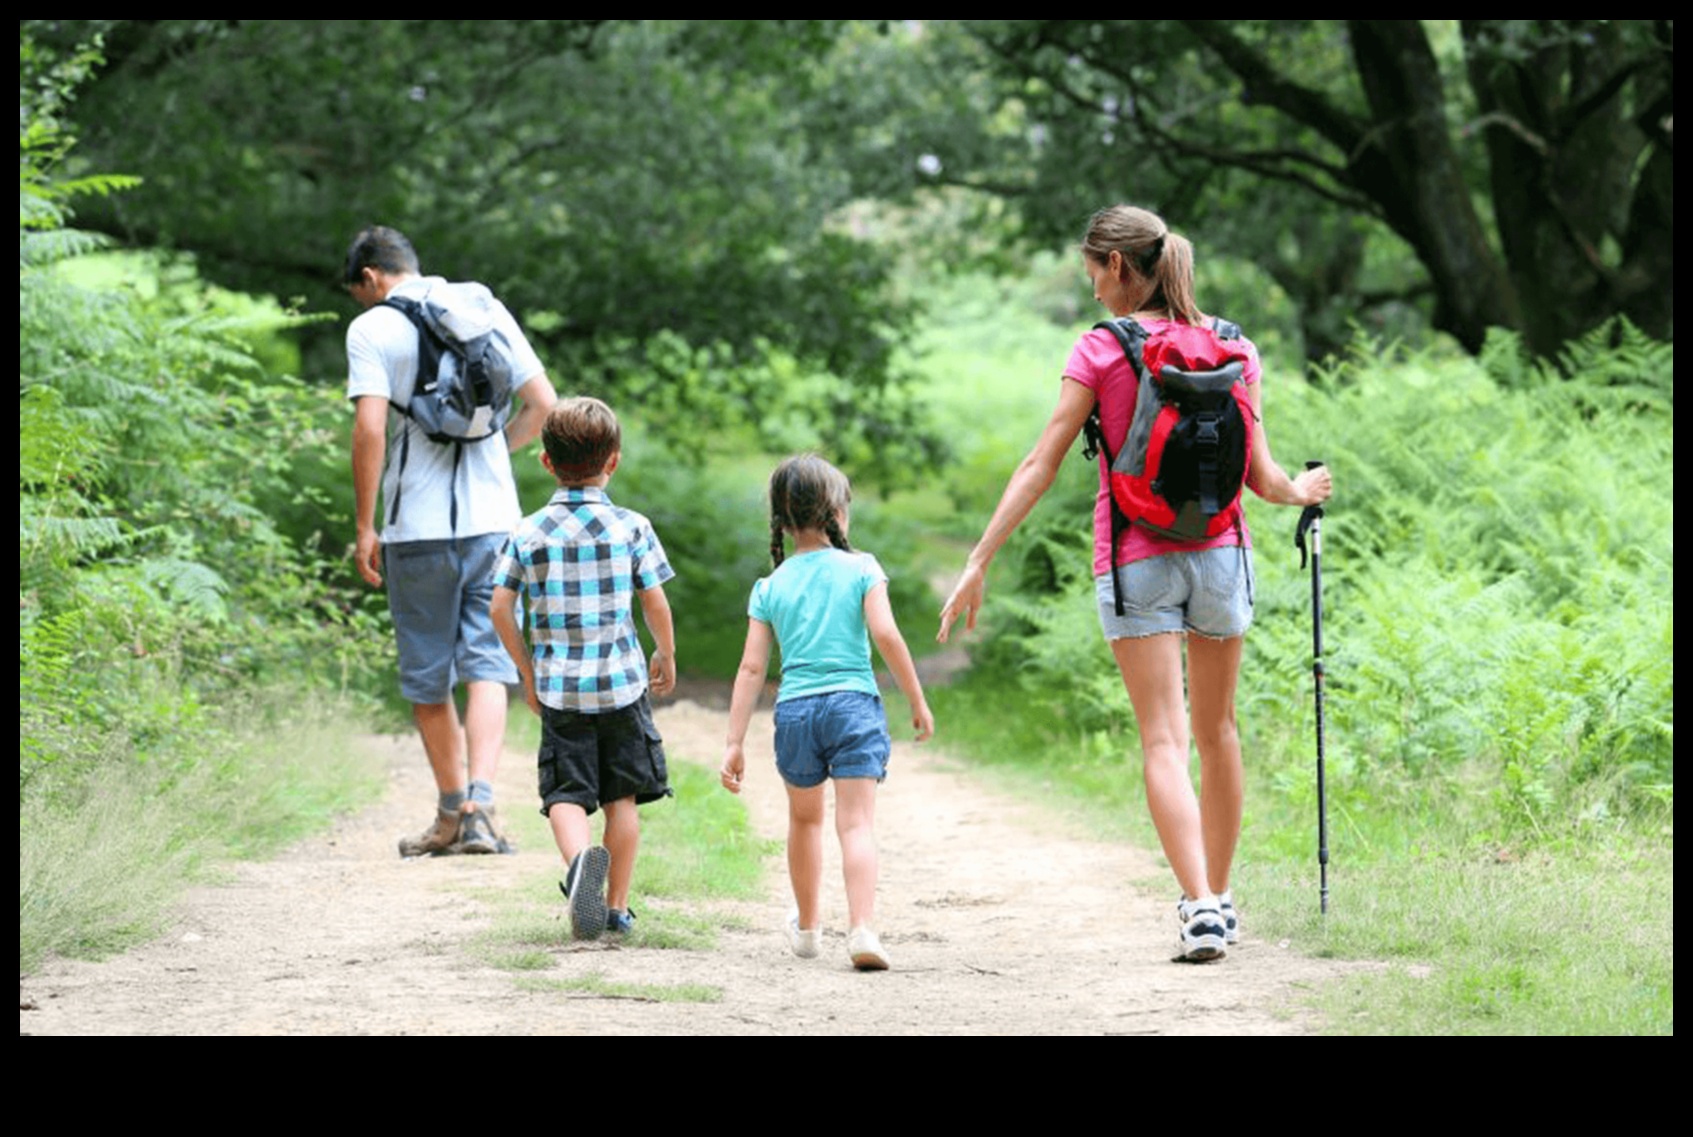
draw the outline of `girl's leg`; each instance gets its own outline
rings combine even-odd
[[[610,855],[607,883],[606,903],[609,908],[627,912],[632,874],[640,840],[639,819],[634,796],[604,804],[605,824],[603,841]]]
[[[1232,861],[1239,839],[1243,802],[1243,767],[1234,698],[1242,656],[1243,637],[1218,640],[1190,634],[1187,645],[1191,727],[1201,762],[1201,786],[1199,802],[1207,878],[1206,891],[1219,894],[1228,890]]]
[[[836,828],[841,847],[850,928],[872,925],[875,913],[875,896],[879,869],[873,824],[878,782],[872,778],[841,778],[835,780]]]
[[[1212,894],[1207,879],[1200,809],[1190,781],[1188,754],[1189,739],[1182,671],[1182,634],[1166,633],[1149,636],[1117,639],[1110,641],[1139,725],[1148,804],[1164,852],[1183,892],[1191,898]]]
[[[820,898],[823,862],[823,829],[825,817],[825,790],[822,784],[807,789],[786,784],[789,804],[788,860],[791,884],[798,911],[800,928],[806,930],[818,929],[821,924]]]

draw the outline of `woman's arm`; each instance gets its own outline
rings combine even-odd
[[[1001,547],[1053,483],[1062,462],[1096,403],[1093,390],[1068,378],[1062,385],[1059,402],[1037,442],[1014,472],[989,523],[969,557],[960,579],[943,608],[937,641],[947,642],[952,626],[962,616],[967,630],[973,630],[984,599],[986,570]]]
[[[1250,386],[1249,393],[1257,419],[1253,440],[1247,480],[1249,487],[1261,498],[1274,504],[1303,506],[1317,504],[1327,499],[1332,491],[1332,479],[1326,465],[1306,470],[1292,479],[1273,458],[1267,436],[1262,404],[1262,380]]]

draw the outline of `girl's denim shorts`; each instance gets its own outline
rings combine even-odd
[[[800,789],[820,785],[827,778],[873,778],[879,782],[885,779],[891,748],[891,738],[881,698],[859,691],[842,690],[779,701],[774,709],[776,762],[781,775],[787,783]]]
[[[1190,632],[1217,640],[1243,636],[1252,621],[1255,583],[1250,549],[1228,546],[1195,551],[1167,553],[1118,566],[1125,614],[1116,615],[1111,573],[1096,576],[1096,595],[1102,628],[1107,640],[1142,637],[1173,632]]]

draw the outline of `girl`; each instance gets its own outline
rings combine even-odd
[[[781,647],[782,675],[774,716],[777,764],[789,798],[788,862],[795,904],[785,927],[790,946],[800,958],[815,958],[820,947],[824,782],[832,778],[849,916],[848,953],[859,970],[885,970],[890,963],[872,927],[878,868],[873,826],[876,787],[885,776],[892,741],[871,666],[868,640],[872,640],[910,704],[917,742],[929,738],[935,726],[909,651],[890,608],[886,575],[871,554],[853,551],[848,542],[850,487],[843,473],[816,455],[802,455],[782,461],[770,480],[772,574],[758,581],[751,594],[747,642],[735,682],[721,780],[726,789],[739,794],[745,770],[744,739],[765,679],[772,639]],[[793,541],[793,557],[784,558],[784,537]]]
[[[1163,850],[1181,888],[1178,960],[1219,960],[1240,934],[1229,881],[1242,818],[1242,761],[1234,701],[1244,636],[1252,615],[1250,537],[1243,524],[1214,538],[1188,542],[1165,539],[1132,524],[1114,537],[1107,472],[1103,465],[1094,518],[1096,594],[1102,627],[1125,683],[1139,726],[1147,800]],[[944,643],[959,618],[972,630],[984,600],[986,571],[996,553],[1053,482],[1060,463],[1097,402],[1111,452],[1121,450],[1139,395],[1134,371],[1111,332],[1095,328],[1078,341],[1066,366],[1056,408],[1035,446],[1016,470],[941,615],[938,639]],[[1208,322],[1194,300],[1192,246],[1148,210],[1119,204],[1095,214],[1082,245],[1083,263],[1098,301],[1117,317],[1131,315],[1151,333],[1170,323],[1197,325]],[[1273,459],[1263,424],[1261,371],[1255,347],[1243,340],[1248,356],[1243,375],[1259,425],[1253,433],[1247,484],[1263,499],[1274,504],[1305,506],[1327,500],[1332,488],[1329,470],[1321,466],[1291,478]],[[1196,798],[1189,775],[1189,735],[1198,743],[1202,791]],[[1125,609],[1119,616],[1113,597],[1113,569],[1119,570]]]

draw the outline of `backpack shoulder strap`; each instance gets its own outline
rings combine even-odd
[[[1211,328],[1219,339],[1226,340],[1243,338],[1243,334],[1239,325],[1219,317],[1212,317],[1211,322]]]
[[[1143,349],[1148,334],[1143,327],[1129,315],[1099,322],[1094,325],[1094,330],[1108,329],[1118,341],[1138,378],[1144,373]],[[1084,425],[1084,456],[1090,460],[1104,452],[1108,466],[1113,459],[1105,442],[1097,400]]]

